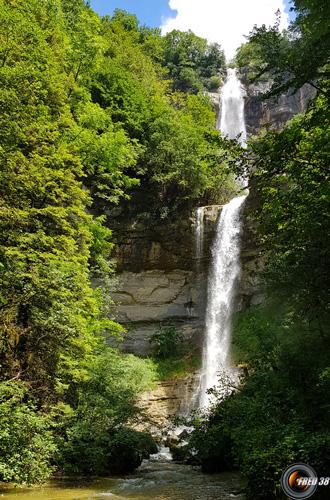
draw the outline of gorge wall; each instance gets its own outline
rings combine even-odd
[[[118,283],[114,295],[118,319],[128,329],[123,344],[123,349],[144,356],[151,354],[150,337],[161,325],[171,324],[181,331],[186,341],[198,346],[203,320],[203,308],[206,283],[205,273],[201,270],[201,276],[197,275],[197,270],[195,254],[194,229],[196,222],[193,211],[185,210],[170,218],[161,219],[139,218],[139,214],[121,217],[116,221],[117,227],[114,231],[116,238],[116,256],[118,275]],[[206,240],[212,240],[213,225],[218,211],[212,211],[206,216],[205,235]]]
[[[243,73],[240,78],[244,82],[245,92],[245,123],[248,136],[257,135],[262,129],[269,128],[277,130],[281,129],[287,121],[291,119],[297,114],[306,111],[309,103],[315,96],[316,91],[311,85],[306,84],[296,92],[287,92],[282,94],[278,97],[265,100],[262,99],[262,94],[268,91],[270,87],[269,83],[248,84]],[[219,117],[221,113],[221,105],[220,92],[209,93],[212,102],[217,116],[217,122],[219,122]]]
[[[121,348],[125,351],[144,356],[151,355],[150,337],[159,329],[160,325],[173,325],[183,336],[188,349],[196,356],[201,356],[204,334],[207,281],[211,255],[211,249],[216,227],[216,223],[222,207],[218,205],[204,206],[203,241],[202,251],[197,262],[196,255],[196,210],[184,208],[173,216],[162,219],[151,217],[135,208],[121,207],[112,219],[116,248],[115,256],[118,270],[116,289],[113,296],[116,306],[117,318],[127,329]],[[142,395],[140,403],[142,409],[146,411],[149,419],[149,429],[164,428],[172,416],[185,413],[196,394],[199,382],[199,373],[196,371],[179,378],[174,378],[158,383],[155,389]],[[244,237],[242,260],[243,266],[242,283],[239,287],[240,292],[237,303],[239,309],[258,302],[260,294],[257,281],[258,253],[253,246],[253,237],[248,231],[244,231]]]
[[[196,214],[194,210],[184,208],[173,216],[164,218],[149,217],[137,209],[129,212],[124,208],[112,219],[116,246],[117,275],[118,282],[113,296],[116,306],[117,317],[127,330],[121,348],[125,351],[144,356],[152,355],[150,337],[159,330],[161,325],[173,325],[183,336],[185,344],[193,355],[200,357],[202,348],[208,264],[210,259],[210,250],[220,206],[205,207],[204,216],[204,252],[196,262],[195,245]],[[164,427],[171,416],[186,412],[188,403],[192,400],[199,381],[196,373],[190,373],[183,377],[159,382],[154,390],[142,395],[140,405],[147,413],[153,426]]]
[[[269,89],[269,84],[263,83],[246,85],[245,112],[246,127],[248,135],[256,135],[264,128],[271,128],[277,130],[282,128],[287,121],[291,119],[297,114],[306,111],[309,103],[315,95],[315,89],[311,86],[307,84],[297,91],[293,93],[289,91],[275,98],[271,98],[266,101],[261,99],[261,95]]]

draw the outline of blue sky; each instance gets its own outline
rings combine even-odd
[[[184,31],[190,29],[199,36],[206,38],[211,42],[219,43],[224,50],[228,61],[234,56],[237,48],[246,40],[245,36],[249,34],[255,24],[259,26],[263,24],[273,25],[275,21],[275,13],[279,8],[282,13],[281,27],[286,29],[289,19],[289,6],[290,0],[90,0],[91,7],[101,15],[112,14],[115,8],[120,8],[136,14],[141,23],[154,27],[161,27],[163,33],[176,29]]]
[[[101,15],[112,14],[115,8],[120,8],[136,14],[141,23],[149,26],[156,27],[161,26],[163,18],[175,16],[175,11],[170,9],[169,4],[169,0],[90,0],[92,8]],[[285,0],[286,10],[289,11],[288,5],[290,0]]]
[[[115,8],[120,8],[136,14],[141,23],[153,27],[158,27],[162,24],[162,19],[175,15],[175,11],[172,11],[169,7],[169,0],[91,0],[90,3],[92,8],[101,15],[112,14]]]

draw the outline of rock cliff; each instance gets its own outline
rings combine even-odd
[[[149,338],[159,329],[160,324],[171,324],[181,331],[186,341],[191,343],[195,348],[200,349],[203,335],[205,301],[208,265],[210,257],[210,250],[220,206],[211,206],[204,209],[204,250],[197,263],[195,248],[195,240],[196,216],[194,211],[186,211],[176,214],[175,218],[139,221],[137,216],[129,217],[124,216],[114,222],[116,243],[116,257],[118,272],[118,284],[113,295],[116,306],[118,320],[128,329],[123,344],[123,349],[144,356],[151,353]]]
[[[255,198],[252,189],[244,205],[242,215],[243,219],[242,230],[241,253],[241,273],[240,282],[238,287],[237,300],[237,310],[241,311],[246,309],[252,305],[257,305],[263,302],[265,298],[260,276],[260,271],[262,270],[263,262],[262,254],[257,243],[256,225],[252,215],[251,215],[257,202]]]
[[[195,354],[200,355],[204,337],[204,328],[208,272],[211,259],[211,249],[216,227],[216,223],[222,207],[217,205],[203,207],[203,241],[198,260],[196,249],[196,233],[197,223],[196,210],[185,210],[173,217],[161,219],[140,218],[139,213],[129,213],[124,210],[113,222],[114,235],[116,239],[116,257],[118,269],[118,283],[113,297],[116,304],[117,318],[127,329],[121,349],[143,356],[151,355],[150,338],[162,324],[171,324],[182,333],[186,343]],[[140,402],[141,407],[147,414],[149,429],[161,428],[167,425],[172,416],[186,413],[190,402],[195,398],[199,382],[199,373],[195,372],[180,378],[158,383],[155,389],[143,395]],[[258,253],[253,244],[253,237],[250,230],[246,229],[243,235],[243,248],[242,259],[243,269],[237,305],[239,309],[261,300],[256,274],[258,265]],[[246,214],[250,209],[247,204]]]
[[[156,388],[142,394],[139,403],[140,408],[142,411],[142,418],[140,423],[136,426],[138,430],[143,430],[147,427],[150,432],[155,436],[167,433],[174,417],[183,416],[187,416],[194,403],[194,397],[198,388],[199,377],[194,373],[179,379],[171,379],[157,384]]]
[[[307,109],[309,103],[315,95],[315,90],[308,84],[305,85],[295,93],[288,92],[276,97],[264,100],[261,97],[264,92],[268,90],[269,84],[251,84],[246,86],[245,111],[246,126],[248,135],[256,135],[264,128],[281,129],[287,121],[291,119],[297,114],[303,112]]]
[[[160,218],[141,216],[141,212],[128,211],[124,209],[112,219],[116,248],[116,257],[118,273],[116,289],[113,296],[116,306],[117,318],[125,327],[127,332],[121,345],[122,350],[144,356],[151,355],[150,337],[163,325],[171,324],[182,333],[186,344],[194,355],[200,356],[203,340],[208,268],[210,260],[210,251],[218,216],[222,206],[213,205],[204,208],[203,239],[202,251],[197,260],[195,235],[197,223],[196,210],[186,209],[176,213],[174,217]],[[186,414],[189,404],[193,399],[199,383],[199,374],[195,372],[182,377],[158,383],[154,390],[142,395],[140,405],[147,415],[149,429],[163,428],[174,415]]]
[[[262,129],[269,128],[277,130],[282,128],[288,120],[292,119],[297,114],[303,112],[307,109],[308,105],[315,95],[315,89],[308,84],[305,85],[296,92],[287,92],[277,97],[271,98],[265,100],[261,97],[270,87],[268,83],[248,84],[243,74],[240,75],[245,89],[245,118],[246,128],[248,136],[257,135]],[[219,93],[208,93],[217,116],[217,123],[219,126],[219,120],[221,112],[221,89]]]

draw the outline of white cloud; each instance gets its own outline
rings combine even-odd
[[[169,5],[173,10],[177,10],[176,17],[164,19],[161,32],[166,33],[174,29],[178,29],[184,31],[190,29],[197,35],[206,38],[211,42],[215,42],[220,43],[226,54],[227,60],[233,57],[237,48],[245,41],[244,35],[248,35],[255,24],[259,26],[263,24],[270,25],[274,24],[276,11],[280,9],[282,13],[282,28],[287,27],[288,21],[288,17],[284,10],[284,0],[169,0]]]

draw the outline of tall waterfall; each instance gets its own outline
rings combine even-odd
[[[228,69],[228,72],[226,80],[221,92],[221,112],[218,127],[222,133],[230,139],[234,139],[238,137],[239,142],[244,146],[246,142],[246,129],[244,115],[244,97],[245,91],[236,74],[236,69]]]
[[[203,356],[203,363],[200,393],[200,406],[207,406],[211,397],[205,392],[217,384],[219,372],[230,378],[233,373],[230,361],[231,323],[234,301],[235,286],[240,272],[240,233],[241,229],[240,212],[246,196],[235,197],[231,202],[224,206],[218,221],[216,235],[212,250],[212,265],[209,277],[206,317],[206,335]]]
[[[216,237],[212,249],[212,262],[208,282],[206,317],[206,331],[204,344],[202,373],[199,391],[200,407],[208,406],[212,398],[206,391],[217,385],[219,374],[230,380],[234,377],[234,370],[231,364],[230,356],[231,334],[231,324],[235,295],[235,288],[240,272],[240,244],[241,222],[240,215],[246,196],[241,196],[233,199],[223,208],[217,224]],[[244,89],[238,78],[234,69],[229,69],[226,81],[221,91],[221,114],[218,126],[223,134],[231,139],[237,138],[244,147],[246,140],[246,129],[244,115]]]

